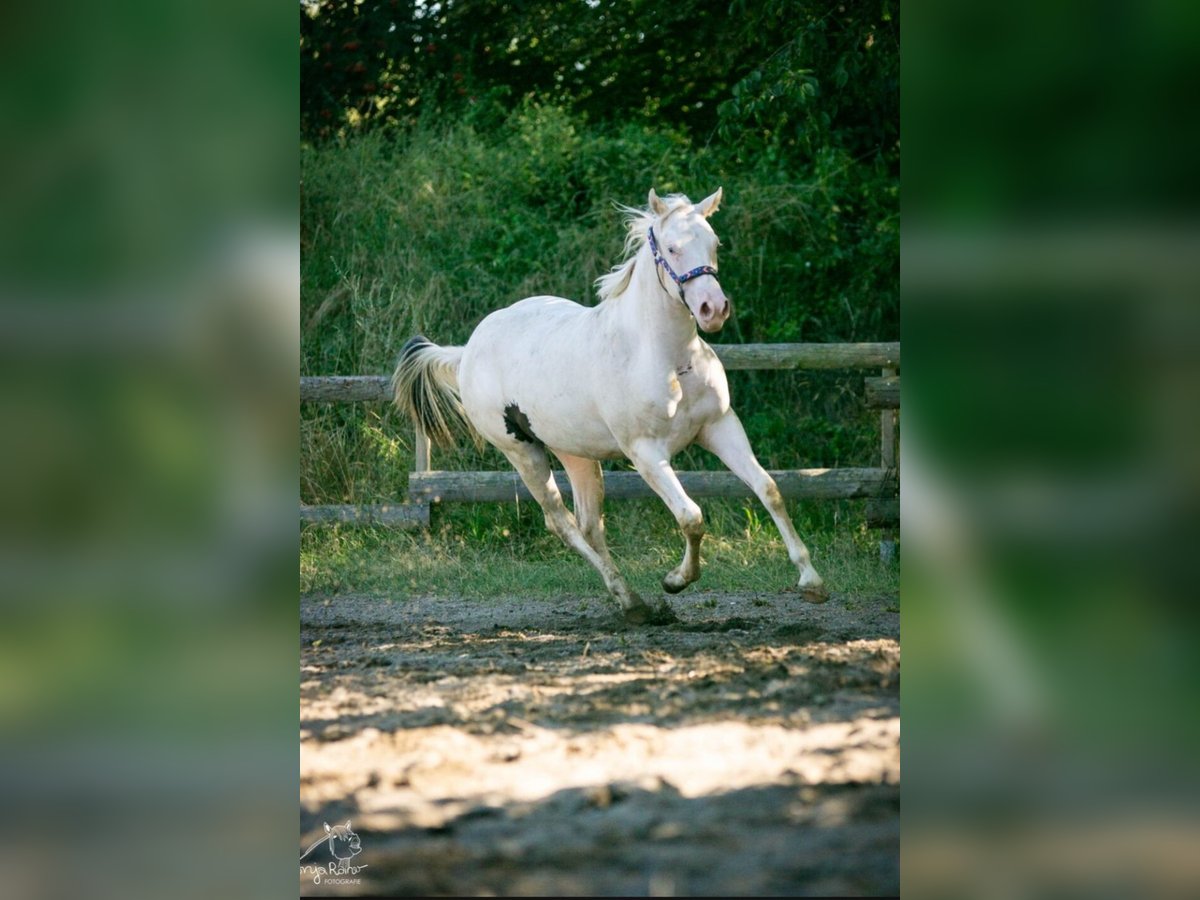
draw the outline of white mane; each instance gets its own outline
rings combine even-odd
[[[617,298],[625,291],[630,282],[638,253],[647,242],[647,234],[650,227],[656,223],[658,217],[650,210],[636,208],[617,203],[616,207],[624,214],[627,232],[623,248],[624,258],[606,274],[599,277],[595,283],[599,302]],[[671,194],[661,198],[670,209],[663,221],[679,209],[692,204],[684,194]]]

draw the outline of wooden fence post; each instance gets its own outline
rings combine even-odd
[[[419,423],[415,427],[414,454],[414,471],[422,473],[431,471],[431,441]]]
[[[897,474],[899,449],[898,409],[883,409],[881,413],[881,466],[884,470]],[[880,547],[880,558],[882,563],[889,564],[895,561],[897,550],[897,529],[888,528],[881,532]],[[884,367],[881,373],[885,378],[898,375],[898,367]]]

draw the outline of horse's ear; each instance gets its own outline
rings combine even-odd
[[[663,216],[667,214],[669,208],[658,196],[653,188],[651,188],[648,197],[648,209],[656,215]]]
[[[332,830],[328,823],[324,823],[324,826],[326,833],[331,833]]]
[[[723,194],[723,188],[719,187],[716,192],[704,200],[697,204],[696,208],[705,219],[710,216],[718,210]]]
[[[352,829],[351,822],[352,821],[348,819],[345,826],[348,831]]]

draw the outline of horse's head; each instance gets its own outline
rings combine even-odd
[[[719,189],[700,203],[693,204],[685,197],[673,198],[670,204],[659,197],[652,188],[649,193],[649,209],[655,218],[649,239],[656,262],[675,283],[668,288],[677,290],[700,328],[708,333],[720,331],[730,314],[731,305],[720,285],[716,273],[718,239],[707,219],[718,210],[723,190]]]
[[[329,837],[329,850],[337,860],[347,860],[361,852],[361,844],[359,836],[352,830],[350,819],[343,825],[332,827],[325,823],[325,830]]]

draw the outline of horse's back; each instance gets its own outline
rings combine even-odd
[[[503,332],[507,335],[515,331],[525,333],[532,329],[544,332],[553,332],[587,314],[589,308],[569,299],[547,295],[526,298],[489,314],[479,323],[471,337],[471,341],[490,338],[494,332]]]
[[[561,297],[538,296],[525,299],[487,315],[474,330],[465,348],[464,364],[519,375],[529,371],[531,367],[544,373],[557,370],[577,347],[580,339],[586,336],[589,308]]]

